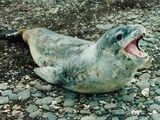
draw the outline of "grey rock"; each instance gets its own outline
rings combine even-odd
[[[22,100],[28,100],[26,99],[30,98],[30,91],[28,90],[24,90],[19,93],[18,94],[19,99]]]
[[[35,94],[31,94],[31,96],[36,97],[42,97],[42,93],[33,93]]]
[[[155,73],[158,77],[160,77],[160,70]]]
[[[138,120],[138,116],[129,116],[131,117],[128,117],[124,120]]]
[[[8,88],[7,83],[1,83],[0,86],[0,90],[6,90]]]
[[[107,116],[103,116],[101,117],[97,117],[97,119],[95,120],[107,120]]]
[[[8,95],[12,94],[12,90],[4,90],[6,91],[2,91],[2,96],[10,96]]]
[[[98,106],[99,106],[99,102],[97,101],[91,101],[90,103],[89,101],[90,108],[93,109]]]
[[[71,107],[64,107],[64,111],[68,113],[73,113],[74,109]]]
[[[35,105],[30,104],[26,109],[26,111],[30,113],[34,112],[38,110],[38,107]]]
[[[46,98],[38,99],[36,100],[35,104],[39,105],[46,104],[51,104],[53,100],[53,97],[44,97]]]
[[[57,120],[58,118],[55,114],[51,114],[48,116],[48,120]]]
[[[59,96],[55,98],[55,100],[57,103],[61,103],[62,102],[62,98]]]
[[[47,111],[51,110],[49,109],[51,108],[47,105],[46,104],[42,105],[42,108]]]
[[[57,120],[68,120],[65,118],[60,118]]]
[[[140,117],[139,120],[149,120],[149,118],[147,117]]]
[[[80,113],[86,115],[92,113],[88,110],[86,110],[82,109],[81,111],[80,109]]]
[[[119,118],[117,117],[112,117],[112,120],[119,120]]]
[[[159,96],[160,94],[160,88],[158,89],[156,89],[155,91]]]
[[[96,120],[96,117],[94,116],[85,116],[80,119],[82,120]]]
[[[8,97],[1,97],[0,95],[0,105],[8,103],[9,101]]]
[[[118,106],[114,103],[106,103],[104,106],[104,107],[106,110],[116,108]]]
[[[73,98],[65,98],[63,106],[66,107],[70,107],[74,106],[75,102],[75,99]]]
[[[37,117],[41,117],[42,113],[42,112],[38,110],[29,114],[29,117],[33,118]]]
[[[160,111],[160,105],[156,104],[153,104],[148,107],[148,111],[153,112],[151,111],[157,110],[155,111]]]
[[[36,85],[36,88],[39,90],[46,91],[50,91],[52,89],[52,85],[48,84],[49,85]]]
[[[116,115],[124,115],[125,113],[126,112],[122,109],[117,109],[113,111],[113,114]]]
[[[138,78],[141,80],[148,80],[151,76],[149,73],[145,73],[143,74]]]
[[[13,93],[8,96],[10,98],[8,99],[14,101],[18,100],[18,95]]]
[[[139,80],[136,84],[139,88],[144,89],[145,88],[149,88],[150,84],[150,82],[146,79],[142,80]]]
[[[130,102],[134,101],[134,97],[131,93],[131,95],[126,95],[122,96],[123,101],[126,102]]]
[[[160,118],[160,114],[156,113],[157,114],[152,114],[151,116],[153,120],[159,120]]]

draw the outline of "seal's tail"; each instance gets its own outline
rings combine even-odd
[[[23,36],[23,33],[28,29],[23,29],[19,30],[19,31],[8,34],[0,34],[0,40],[8,40],[12,42],[17,41],[22,41],[23,39],[22,34]]]

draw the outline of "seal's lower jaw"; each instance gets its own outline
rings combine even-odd
[[[131,55],[136,57],[140,59],[147,59],[148,58],[148,54],[143,51],[140,47],[139,45],[139,41],[142,39],[145,34],[143,33],[137,37],[128,44],[124,49],[125,51]]]

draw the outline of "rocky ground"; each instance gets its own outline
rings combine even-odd
[[[34,74],[33,70],[36,66],[30,55],[28,48],[21,42],[10,42],[3,40],[0,41],[0,120],[69,120],[160,120],[160,70],[160,43],[160,6],[153,6],[142,9],[138,7],[132,8],[128,8],[121,10],[120,9],[116,10],[112,6],[106,5],[105,1],[98,2],[98,0],[92,1],[87,0],[79,2],[76,0],[69,2],[66,0],[22,0],[0,0],[0,32],[3,33],[14,31],[23,28],[28,28],[43,27],[48,28],[57,32],[72,36],[94,41],[100,37],[104,31],[120,24],[141,24],[146,27],[148,34],[142,44],[144,49],[148,52],[151,57],[150,61],[145,66],[138,70],[133,80],[121,89],[114,92],[103,94],[81,94],[72,92],[62,88],[59,86],[54,86],[45,82]]]

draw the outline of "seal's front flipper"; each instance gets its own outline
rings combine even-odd
[[[51,66],[53,67],[49,66],[45,66],[47,67],[42,67],[36,68],[35,67],[34,72],[43,79],[50,83],[54,84],[58,84],[58,80],[59,76],[58,78],[59,73],[58,75],[59,71],[60,73],[59,69],[55,68],[57,67]]]

